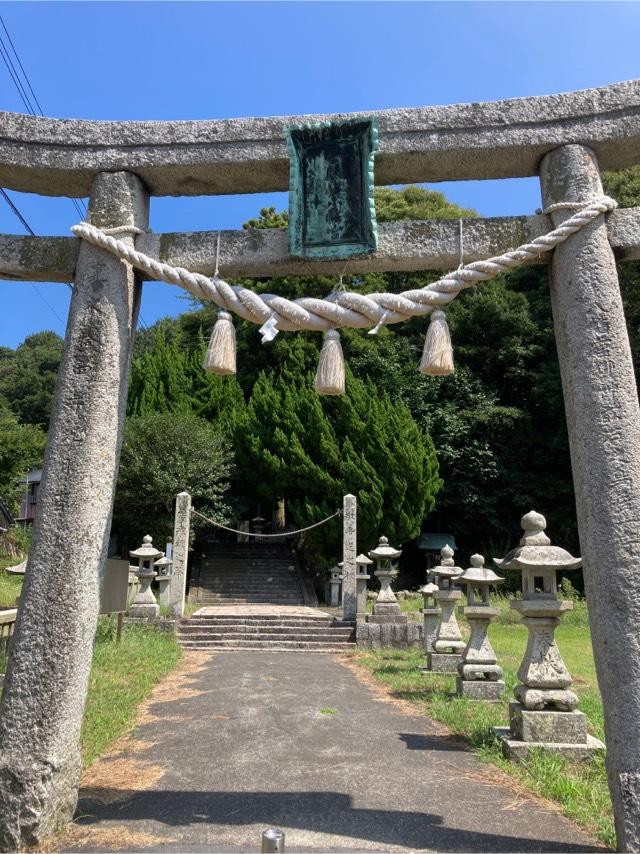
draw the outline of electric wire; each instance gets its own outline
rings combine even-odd
[[[44,112],[32,86],[28,75],[21,60],[4,20],[0,14],[0,23],[17,62],[20,70],[16,67],[6,42],[0,31],[0,53],[23,103],[28,113],[34,116],[38,114],[44,117]],[[77,213],[82,217],[86,217],[86,205],[72,197],[71,201]],[[37,107],[37,112],[32,102],[27,91],[27,87]],[[21,74],[24,81],[24,84],[21,79]]]
[[[12,62],[0,35],[0,54],[22,101],[29,114],[34,115],[33,109],[28,99],[21,83],[15,72],[15,67]]]
[[[28,87],[39,110],[41,115],[44,115],[42,108],[32,87],[20,59],[5,23],[1,15],[0,16],[0,23],[5,32],[14,54],[15,55]]]
[[[0,188],[0,193],[12,211],[26,230],[31,236],[36,236],[34,231],[20,211],[14,203],[4,188]]]
[[[36,115],[35,103],[41,116],[45,115],[43,111],[19,56],[4,20],[0,14],[0,23],[22,74],[22,80],[18,70],[11,57],[11,53],[0,31],[0,54],[19,96],[27,111],[31,115]],[[29,235],[36,236],[35,232],[25,217],[4,188],[0,188],[0,194],[12,212]],[[65,322],[56,309],[39,290],[34,282],[29,282],[31,287],[40,299],[64,328]],[[71,199],[76,211],[79,215],[84,216],[86,212],[76,199]],[[27,89],[31,92],[32,102]],[[72,288],[72,284],[68,283],[68,288]]]
[[[2,15],[0,15],[0,24],[22,74],[22,80],[18,70],[11,57],[11,53],[0,31],[0,54],[22,101],[28,113],[33,116],[37,114],[33,102],[35,102],[39,115],[44,117],[44,112],[31,83]],[[0,188],[2,196],[14,214],[28,233],[32,236],[37,235],[17,206],[13,201],[4,188]],[[80,219],[85,219],[87,214],[86,205],[71,197],[71,201]],[[42,300],[64,326],[64,321],[31,281],[31,286]],[[149,330],[140,312],[138,319],[138,323],[145,332]],[[32,103],[27,91],[27,87],[33,99]],[[68,287],[72,289],[71,283],[67,283]]]

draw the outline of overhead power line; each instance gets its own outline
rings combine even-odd
[[[22,64],[6,26],[1,15],[0,17],[0,22],[10,44],[28,87],[41,115],[44,115],[43,111]]]
[[[17,91],[28,114],[44,116],[44,112],[30,81],[4,20],[0,14],[0,54]],[[0,192],[5,201],[27,232],[32,236],[37,236],[26,218],[21,212],[4,188],[0,188]],[[85,205],[75,198],[70,198],[77,213],[83,221],[86,217],[87,213]],[[64,326],[64,322],[53,306],[46,299],[36,287],[34,283],[30,283],[38,295]],[[139,323],[145,331],[149,331],[140,313],[139,316]],[[11,54],[15,57],[18,67],[16,67]],[[69,282],[68,287],[73,287]]]
[[[0,188],[0,192],[8,205],[23,226],[31,236],[36,236],[35,233],[25,218],[7,193],[4,188]]]
[[[2,28],[0,32],[0,54],[25,108],[30,115],[34,116],[38,114],[44,117],[44,112],[38,99],[3,18],[0,14],[0,24]],[[86,207],[73,197],[71,201],[81,219],[86,218]],[[17,63],[17,67],[12,58],[12,53]]]

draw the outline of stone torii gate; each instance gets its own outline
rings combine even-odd
[[[142,283],[129,265],[74,237],[45,238],[0,236],[0,278],[28,281],[75,282],[46,455],[39,511],[0,712],[0,845],[5,851],[37,844],[74,813],[80,773],[79,739],[98,610],[99,578],[105,557],[123,426],[128,373]],[[551,262],[551,297],[566,409],[584,572],[597,674],[604,701],[608,772],[620,850],[640,851],[640,413],[614,258],[640,259],[640,208],[599,216],[555,250]],[[90,197],[89,220],[98,227],[148,226],[148,195],[200,195],[280,191],[288,188],[289,164],[284,128],[297,123],[355,118],[343,115],[184,122],[101,122],[51,119],[0,112],[0,186],[50,196]],[[375,182],[379,184],[539,176],[544,205],[587,201],[603,195],[598,166],[616,170],[640,162],[640,80],[595,90],[491,103],[376,112],[379,135]],[[457,222],[386,223],[379,228],[379,251],[350,261],[350,272],[456,268],[459,259]],[[336,264],[290,257],[283,231],[253,230],[223,233],[220,269],[227,277],[283,275],[333,270]],[[549,231],[571,214],[560,208],[550,215],[471,220],[465,227],[465,261],[483,259]],[[137,235],[135,246],[154,258],[212,276],[214,233]]]

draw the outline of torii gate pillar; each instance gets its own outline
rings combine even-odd
[[[0,850],[11,851],[37,846],[74,815],[81,768],[79,741],[98,615],[100,576],[106,555],[126,404],[128,370],[140,298],[140,285],[131,267],[83,241],[80,250],[45,459],[40,501],[0,711]],[[131,173],[98,173],[93,183],[89,210],[90,222],[104,228],[127,225],[146,228],[148,221],[148,198],[141,181]]]
[[[609,784],[613,802],[619,851],[640,851],[640,526],[640,411],[635,378],[614,257],[608,241],[603,214],[555,249],[550,268],[551,298],[566,412],[584,575],[597,676],[603,699]],[[595,155],[584,145],[567,145],[546,154],[541,167],[543,203],[578,202],[600,197],[603,191]],[[551,213],[556,226],[573,213],[570,209]]]

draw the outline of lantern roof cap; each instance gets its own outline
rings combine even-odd
[[[377,547],[369,552],[369,557],[375,560],[387,560],[399,557],[403,552],[388,545],[388,540],[385,536],[381,536]]]
[[[465,583],[475,586],[483,586],[496,585],[504,581],[504,578],[499,576],[490,568],[484,566],[484,557],[479,554],[473,554],[470,560],[471,566],[465,570],[463,574],[458,578],[458,582]]]
[[[365,554],[361,553],[361,554],[357,556],[355,561],[357,565],[358,564],[369,565],[373,564],[373,561],[368,558]]]
[[[154,565],[157,566],[165,566],[170,565],[174,562],[165,555],[162,556],[162,557],[155,561]]]
[[[546,522],[544,515],[531,511],[522,517],[521,522],[524,533],[517,547],[509,551],[503,559],[494,559],[494,563],[502,569],[572,569],[579,568],[582,564],[581,558],[575,558],[566,550],[560,547],[551,545],[550,538],[545,534]]]
[[[432,582],[429,582],[419,588],[419,593],[426,595],[431,595],[434,593],[439,591],[439,586]]]
[[[150,559],[155,561],[157,558],[162,557],[164,553],[155,548],[152,544],[152,537],[146,534],[143,538],[143,544],[137,549],[129,552],[131,557],[140,559],[141,560],[146,560]]]
[[[461,575],[464,570],[460,567],[456,566],[453,559],[454,551],[448,543],[440,550],[441,554],[440,564],[432,568],[431,572],[435,575],[441,577],[453,578]]]

